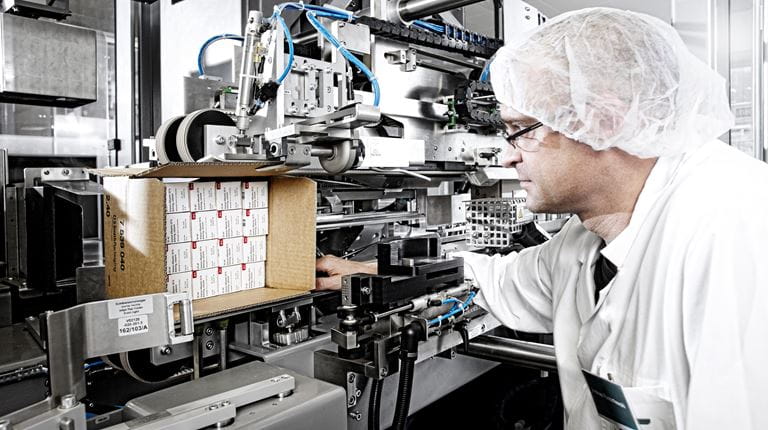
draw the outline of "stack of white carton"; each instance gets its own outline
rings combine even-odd
[[[196,181],[165,183],[166,227],[166,262],[167,288],[169,292],[188,292],[193,300],[265,286],[266,237],[268,230],[268,183],[264,181]]]

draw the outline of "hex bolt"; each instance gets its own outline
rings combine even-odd
[[[160,354],[163,355],[170,355],[173,351],[171,347],[169,346],[165,346],[160,349]]]
[[[61,397],[61,403],[60,407],[63,409],[70,409],[76,406],[78,402],[77,401],[76,397],[72,394],[68,394]]]
[[[348,382],[350,383],[354,383],[356,379],[356,377],[354,373],[350,373],[348,377]]]
[[[206,342],[205,346],[206,350],[212,350],[214,347],[214,342],[210,340]]]
[[[363,392],[359,389],[358,388],[355,392],[355,396],[359,398],[360,396],[361,398],[362,393]]]

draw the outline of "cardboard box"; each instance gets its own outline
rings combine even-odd
[[[215,268],[193,271],[192,272],[192,295],[193,299],[201,299],[218,295],[218,276],[221,269],[217,267]]]
[[[198,181],[188,184],[190,204],[190,211],[196,212],[216,210],[216,193],[215,182],[209,181],[210,182]]]
[[[186,293],[191,294],[192,290],[192,271],[187,272],[179,273],[168,275],[167,284],[167,291],[173,293]]]
[[[206,269],[218,267],[218,240],[216,239],[196,242],[191,242],[191,250],[192,270],[198,270]]]
[[[191,242],[184,242],[180,243],[170,244],[166,245],[166,274],[173,274],[183,272],[189,272],[193,269],[191,251]]]
[[[225,210],[242,209],[242,200],[241,183],[238,181],[229,181],[225,182],[221,181],[216,181],[216,210]]]
[[[105,286],[108,299],[166,292],[165,233],[165,189],[161,177],[198,178],[265,178],[288,171],[283,167],[265,169],[265,164],[256,162],[226,163],[172,163],[152,169],[102,169],[93,172],[104,176],[104,205]],[[316,184],[307,178],[274,176],[269,178],[269,202],[268,215],[273,221],[268,225],[267,247],[268,260],[264,264],[265,288],[259,288],[193,301],[193,314],[198,318],[224,314],[228,312],[308,294],[315,284],[315,215]]]
[[[242,290],[241,272],[242,274],[241,264],[240,264],[219,268],[218,283],[219,294],[227,294],[236,292]]]
[[[254,236],[250,237],[246,236],[242,238],[243,263],[252,263],[266,260],[266,248],[267,236]]]
[[[218,211],[204,211],[202,212],[191,212],[190,216],[191,220],[191,241],[203,241],[218,238]]]
[[[165,196],[165,201],[166,213],[190,212],[189,187],[189,182],[183,182],[181,183],[167,183],[165,186],[166,195]]]
[[[218,250],[217,252],[218,258],[217,262],[219,267],[227,266],[238,265],[244,262],[243,257],[243,240],[239,237],[233,237],[235,238],[218,239]]]
[[[174,213],[172,214],[167,214],[165,218],[165,242],[169,244],[171,243],[188,242],[192,240],[191,225],[190,217],[188,213]]]
[[[231,238],[243,236],[243,210],[221,210],[217,212],[217,238]]]
[[[265,262],[258,262],[256,263],[245,263],[241,265],[242,275],[242,290],[249,290],[265,287]]]
[[[269,208],[264,208],[262,209],[243,209],[242,214],[243,224],[242,235],[250,237],[255,236],[266,235],[269,230],[269,225],[268,221],[269,217]]]
[[[242,181],[242,209],[266,208],[268,205],[268,182],[264,181]]]

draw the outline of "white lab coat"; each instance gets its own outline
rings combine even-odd
[[[659,159],[647,180],[627,228],[602,251],[619,269],[615,278],[601,293],[597,306],[594,301],[593,267],[601,240],[573,217],[550,242],[503,257],[464,253],[467,275],[476,279],[482,291],[477,301],[508,327],[524,331],[553,333],[568,430],[613,428],[600,420],[580,369],[585,369],[625,387],[630,405],[639,418],[651,418],[651,425],[640,428],[717,429],[768,429],[768,165],[755,160],[716,140],[682,156]]]

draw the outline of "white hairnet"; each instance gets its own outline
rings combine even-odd
[[[616,147],[639,157],[651,157],[679,154],[719,136],[732,127],[733,118],[726,95],[724,79],[689,52],[674,29],[660,20],[644,14],[607,8],[591,8],[563,14],[515,40],[510,41],[498,51],[490,67],[491,79],[496,96],[499,101],[569,137],[599,150]]]

